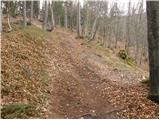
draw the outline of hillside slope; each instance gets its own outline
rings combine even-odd
[[[47,46],[44,38],[44,34],[42,30],[39,29],[34,26],[23,29],[18,25],[14,25],[15,30],[9,33],[2,33],[2,49],[1,53],[2,61],[2,71],[1,69],[2,77],[1,87],[2,99],[2,118],[23,118],[38,117],[42,114],[43,117],[43,107],[44,107],[46,103],[44,102],[46,101],[49,89],[49,79],[50,79],[47,71],[48,69],[47,64],[47,60],[45,55]]]
[[[148,86],[141,83],[141,81],[149,74],[134,66],[130,66],[120,59],[109,50],[105,49],[93,42],[88,43],[84,40],[76,39],[76,34],[66,29],[57,27],[53,32],[47,33],[42,31],[38,28],[33,26],[25,29],[19,29],[10,33],[2,34],[2,95],[3,99],[2,103],[5,105],[13,103],[24,103],[33,106],[31,113],[17,115],[15,116],[12,115],[13,111],[10,113],[3,113],[2,118],[29,118],[27,117],[39,118],[43,117],[48,118],[158,118],[158,105],[147,99],[148,90]],[[39,110],[39,112],[35,115],[35,110]],[[38,113],[42,113],[40,116]]]

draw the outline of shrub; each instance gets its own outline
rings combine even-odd
[[[128,56],[127,52],[124,50],[120,50],[118,54],[119,57],[127,62],[128,65],[136,65],[136,61],[132,58]]]
[[[120,50],[118,54],[120,58],[123,58],[121,59],[126,60],[128,56],[126,51],[124,50]]]

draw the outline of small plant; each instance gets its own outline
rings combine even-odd
[[[119,57],[127,62],[128,65],[136,65],[136,61],[132,58],[128,56],[127,52],[124,50],[120,50],[118,54]]]
[[[127,52],[124,50],[120,50],[118,54],[120,58],[123,58],[121,59],[126,60],[128,57]]]

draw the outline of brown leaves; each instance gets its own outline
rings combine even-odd
[[[30,28],[26,28],[28,29],[14,31],[10,33],[2,33],[2,93],[3,103],[1,104],[15,103],[13,102],[20,103],[29,103],[35,106],[43,106],[45,103],[45,97],[47,97],[42,94],[49,94],[45,91],[49,89],[48,86],[49,78],[47,72],[47,59],[45,59],[45,53],[46,48],[44,40],[42,36],[44,35],[42,31],[36,28],[32,27]],[[44,81],[48,81],[45,84]],[[37,36],[41,36],[42,37],[37,37]]]

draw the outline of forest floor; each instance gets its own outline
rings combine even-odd
[[[28,31],[24,30],[23,32],[27,32],[27,36],[35,34],[35,40],[32,44],[40,45],[42,46],[38,49],[30,43],[31,47],[26,49],[28,50],[32,48],[34,53],[39,53],[39,56],[32,56],[39,60],[37,61],[43,61],[39,63],[46,71],[43,73],[40,72],[39,78],[43,77],[42,81],[47,79],[47,86],[42,85],[41,88],[37,88],[39,84],[38,83],[34,84],[35,90],[36,88],[43,93],[47,93],[47,97],[44,95],[41,101],[45,101],[45,105],[43,105],[43,109],[39,109],[43,112],[43,118],[105,118],[158,118],[159,114],[159,105],[147,99],[149,88],[146,84],[142,84],[142,81],[148,77],[148,73],[137,67],[128,65],[125,61],[121,60],[116,54],[113,54],[111,50],[103,48],[102,46],[94,41],[89,43],[85,40],[81,39],[76,39],[76,34],[67,29],[57,27],[54,31],[50,32],[44,32],[43,35],[43,45],[36,43],[36,36],[40,39],[42,37],[38,35],[36,31],[42,32],[39,28],[34,27],[30,27]],[[5,50],[9,49],[8,44],[12,44],[10,43],[6,44],[5,41],[2,41],[2,78],[8,75],[3,67],[7,68],[3,62],[7,56],[4,55]],[[13,96],[7,94],[2,100],[5,104],[9,101],[8,99]],[[14,40],[11,47],[14,48],[18,42],[19,41]],[[28,43],[22,42],[23,47],[30,45]],[[35,31],[32,34],[28,32],[32,29]],[[45,78],[42,76],[47,72]],[[31,68],[34,68],[34,65],[31,65]],[[39,93],[33,92],[34,95]],[[20,89],[28,89],[23,87]],[[5,33],[8,34],[15,34],[13,33]],[[42,96],[38,96],[39,99]],[[29,82],[32,84],[32,81]],[[6,40],[9,38],[5,38]],[[43,65],[45,61],[45,65]],[[35,75],[33,74],[31,77]],[[31,78],[27,78],[27,80]],[[22,84],[26,84],[25,82]],[[24,98],[28,96],[24,96]]]

